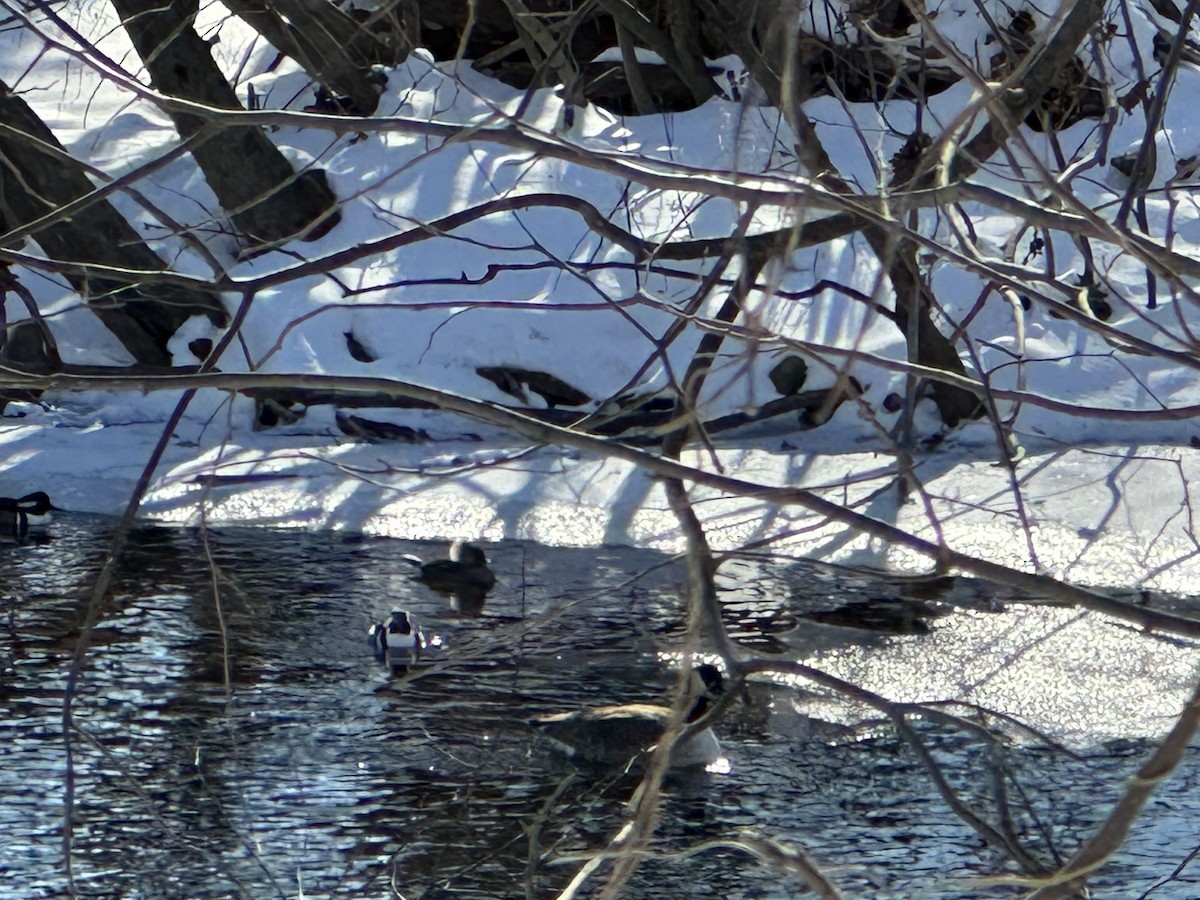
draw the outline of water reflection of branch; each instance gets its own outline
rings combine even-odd
[[[1012,821],[1003,792],[992,794],[998,813],[999,825],[993,825],[961,798],[946,778],[943,769],[909,721],[910,716],[918,715],[950,722],[960,727],[967,726],[977,734],[987,734],[980,726],[944,712],[926,708],[919,704],[895,703],[876,693],[812,667],[798,663],[779,661],[752,661],[741,666],[743,675],[766,672],[790,675],[825,686],[847,697],[884,713],[915,754],[942,798],[956,815],[966,823],[988,843],[1005,851],[1026,873],[1043,876],[1047,867],[1025,850],[1015,832],[1009,827]],[[994,743],[994,737],[988,734],[988,740]]]
[[[550,813],[556,806],[568,788],[578,780],[578,775],[573,772],[566,775],[558,784],[552,793],[541,806],[533,820],[525,829],[528,842],[528,857],[525,880],[526,896],[531,897],[535,895],[533,889],[535,872],[542,860],[542,854],[540,837],[543,829],[549,820]]]
[[[740,850],[769,865],[792,872],[803,878],[812,892],[824,900],[839,900],[843,895],[819,868],[808,853],[802,848],[787,845],[755,832],[743,832],[733,837],[709,840],[678,851],[618,850],[584,854],[564,854],[553,861],[555,865],[584,863],[584,871],[590,872],[606,860],[617,859],[631,855],[644,859],[682,861],[712,850]],[[576,895],[583,882],[578,874],[570,885],[558,895],[557,900],[572,900]]]
[[[685,666],[672,709],[673,715],[656,747],[650,755],[644,774],[629,803],[633,815],[610,840],[604,853],[589,858],[559,895],[559,900],[572,899],[606,859],[613,859],[616,865],[598,895],[603,900],[618,897],[646,855],[646,848],[657,827],[662,797],[661,787],[667,771],[673,746],[714,717],[707,714],[691,726],[684,723],[685,684],[689,674]],[[724,629],[714,579],[716,565],[702,527],[681,480],[671,477],[665,482],[668,500],[687,543],[686,557],[689,579],[688,608],[688,636],[685,649],[685,657],[706,638],[717,648],[732,673],[737,675],[736,648]]]
[[[1126,789],[1093,837],[1082,845],[1073,857],[1055,872],[1040,881],[1041,886],[1030,896],[1030,900],[1047,900],[1077,896],[1088,875],[1107,862],[1124,843],[1135,820],[1156,787],[1176,769],[1200,726],[1200,682],[1198,682],[1189,701],[1158,749],[1128,782]]]
[[[74,828],[77,819],[75,789],[76,778],[74,738],[82,737],[83,731],[74,721],[74,707],[95,628],[103,611],[118,563],[121,559],[142,500],[149,486],[149,482],[195,393],[187,389],[179,399],[141,473],[115,531],[106,557],[93,585],[84,620],[75,645],[62,699],[62,735],[66,770],[64,778],[63,802],[62,849],[66,880],[71,894],[76,894],[73,860]]]

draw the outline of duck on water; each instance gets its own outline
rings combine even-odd
[[[396,607],[382,622],[372,625],[368,632],[368,640],[378,660],[389,665],[394,669],[414,666],[420,659],[421,650],[426,646],[423,632],[410,612]]]
[[[416,556],[406,555],[401,558],[418,569],[417,579],[433,590],[450,598],[451,608],[463,615],[473,617],[482,614],[485,598],[497,581],[483,549],[464,541],[455,541],[449,548],[449,558],[424,562]]]
[[[541,716],[528,721],[546,735],[555,747],[574,759],[593,764],[614,765],[628,762],[642,752],[653,748],[662,737],[674,714],[669,707],[653,704],[636,703],[606,706]],[[716,666],[705,664],[696,667],[689,676],[687,701],[690,705],[684,719],[685,726],[701,719],[724,690],[724,679]],[[711,728],[704,728],[675,743],[669,763],[672,768],[706,766],[720,758],[720,744]]]
[[[50,514],[60,509],[53,505],[45,492],[39,491],[17,498],[0,497],[0,541],[23,543],[27,540],[31,528],[40,527],[49,521]]]
[[[419,558],[411,555],[403,555],[403,559],[421,570],[417,578],[431,588],[442,593],[451,593],[467,589],[489,590],[495,585],[496,579],[488,564],[487,557],[482,549],[466,541],[455,541],[450,545],[448,559],[441,559],[424,562]]]

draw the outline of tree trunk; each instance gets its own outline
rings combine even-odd
[[[258,127],[230,127],[190,149],[220,203],[240,232],[256,244],[279,242],[294,238],[312,239],[323,235],[337,223],[336,198],[328,186],[324,171],[314,168],[296,174],[285,157]],[[241,109],[236,95],[215,63],[206,45],[191,25],[198,10],[198,0],[112,0],[133,43],[146,67],[156,91],[219,109]],[[191,138],[206,124],[199,117],[178,113],[170,113],[181,136]]]
[[[793,23],[801,19],[799,0],[788,0],[784,3],[738,3],[733,0],[698,0],[700,9],[707,14],[707,27],[720,29],[772,103],[784,113],[797,135],[796,154],[812,176],[821,175],[850,194],[850,187],[841,182],[837,169],[799,109],[812,92],[811,74],[802,64],[801,42],[796,36]],[[896,297],[892,318],[908,340],[910,324],[915,325],[916,341],[908,343],[910,362],[957,375],[966,374],[964,366],[952,341],[940,332],[931,318],[932,298],[915,270],[916,243],[902,234],[891,235],[885,228],[864,218],[861,230],[889,277]],[[932,380],[931,396],[945,425],[951,427],[983,413],[979,398],[968,389]]]
[[[413,21],[401,23],[405,28],[388,30],[393,40],[385,41],[327,0],[227,0],[226,5],[282,53],[298,62],[313,79],[335,96],[347,98],[346,111],[367,117],[375,111],[380,94],[378,80],[372,76],[372,65],[394,66],[406,57],[413,47],[419,24],[412,16]]]
[[[0,81],[0,121],[8,127],[0,130],[0,221],[5,231],[21,228],[94,191],[93,184],[31,108]],[[159,284],[68,274],[67,280],[139,363],[168,367],[172,361],[166,345],[179,326],[192,315],[203,314],[222,326],[228,319],[217,295]],[[95,263],[121,268],[154,272],[166,269],[164,263],[108,201],[102,199],[73,212],[70,216],[28,232],[48,257],[64,262]]]

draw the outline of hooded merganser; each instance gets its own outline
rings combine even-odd
[[[52,504],[47,493],[39,491],[15,499],[0,497],[0,539],[22,543],[28,538],[30,527],[43,525],[49,518],[51,512],[60,509]]]
[[[407,555],[401,557],[407,562],[418,567],[421,573],[416,578],[435,591],[449,597],[452,608],[461,615],[471,617],[479,616],[482,612],[487,594],[496,583],[495,576],[488,566],[488,561],[482,549],[468,542],[456,541],[449,548],[449,558],[423,563],[418,557]]]
[[[412,666],[418,662],[421,651],[425,646],[424,634],[409,612],[398,608],[392,610],[388,617],[380,623],[371,625],[368,634],[368,638],[377,659],[395,668]]]
[[[611,765],[627,763],[640,753],[651,748],[660,740],[673,715],[668,707],[650,704],[624,704],[537,717],[529,723],[543,731],[556,747],[572,757],[594,764]],[[699,720],[724,688],[723,676],[715,666],[706,664],[695,667],[689,679],[688,698],[693,701],[684,721],[689,724]],[[706,728],[675,744],[669,766],[677,768],[709,765],[720,757],[720,746],[711,728]]]
[[[421,569],[418,579],[437,592],[448,594],[473,589],[486,592],[494,586],[496,579],[489,567],[486,556],[481,548],[464,541],[454,541],[449,548],[449,558],[423,562],[418,557],[406,555],[402,558]]]

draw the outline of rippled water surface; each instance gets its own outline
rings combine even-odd
[[[627,550],[557,550],[513,543],[488,548],[500,581],[478,616],[465,615],[411,579],[400,553],[437,554],[442,548],[395,541],[260,530],[209,532],[140,528],[93,636],[74,704],[72,871],[82,895],[141,897],[550,897],[580,870],[579,854],[603,848],[621,826],[635,780],[573,770],[536,740],[524,721],[532,715],[600,703],[664,699],[675,678],[659,654],[678,648],[683,636],[679,569],[651,552]],[[795,688],[762,683],[731,708],[720,728],[731,771],[674,778],[668,783],[652,856],[635,872],[624,897],[789,897],[804,891],[800,877],[729,846],[682,856],[679,851],[750,834],[806,850],[850,897],[1009,897],[1017,891],[973,880],[994,874],[999,860],[945,804],[916,760],[884,727],[862,740],[806,716]],[[44,543],[0,548],[3,605],[0,614],[0,864],[7,897],[58,897],[65,889],[63,692],[91,584],[107,549],[108,522],[66,515]],[[1103,815],[1147,751],[1139,742],[1108,743],[1081,759],[1027,743],[1011,746],[1006,763],[1029,795],[1021,829],[1045,832],[1066,849]],[[1094,883],[1120,897],[1141,896],[1180,865],[1183,872],[1147,896],[1194,897],[1200,889],[1185,860],[1196,847],[1196,760],[1190,756],[1117,861]],[[363,635],[395,604],[412,610],[443,642],[417,674],[392,674],[374,661]],[[794,623],[787,596],[773,596],[756,581],[726,596],[731,628],[765,649]],[[989,753],[976,741],[926,726],[950,780],[973,800],[989,782]],[[919,647],[927,635],[890,638],[890,644]]]

